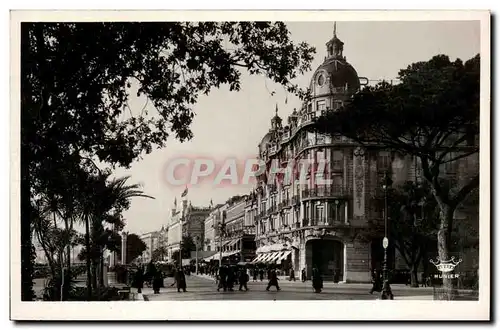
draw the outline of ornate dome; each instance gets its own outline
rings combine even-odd
[[[324,63],[317,68],[311,80],[310,87],[312,91],[314,84],[321,86],[328,83],[331,88],[343,88],[347,87],[347,91],[353,93],[360,88],[360,83],[358,75],[355,69],[346,61],[333,58],[327,58]]]
[[[324,90],[328,86],[332,93],[336,93],[341,88],[347,88],[347,95],[356,92],[360,87],[359,77],[355,69],[348,63],[343,55],[343,47],[344,43],[336,36],[336,22],[334,28],[334,33],[333,38],[326,43],[328,55],[325,57],[325,61],[317,68],[310,82],[310,87],[313,92],[316,89]]]

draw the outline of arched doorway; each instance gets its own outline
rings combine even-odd
[[[344,276],[344,245],[341,241],[325,239],[314,239],[306,242],[306,255],[307,275],[310,280],[313,267],[317,267],[320,271],[325,281],[342,281]]]

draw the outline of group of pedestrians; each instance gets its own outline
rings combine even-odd
[[[142,290],[145,282],[151,283],[155,294],[159,294],[161,286],[163,288],[163,281],[164,275],[161,270],[156,267],[154,263],[150,262],[147,267],[146,272],[144,266],[140,265],[134,275],[132,283],[132,287],[137,287],[138,293],[142,293]]]
[[[216,275],[217,283],[217,291],[234,291],[234,287],[239,284],[238,291],[248,291],[248,284],[251,274],[254,282],[259,280],[263,282],[265,272],[267,272],[268,283],[266,287],[267,292],[274,286],[277,291],[281,291],[278,281],[278,274],[276,268],[270,267],[266,270],[263,268],[255,268],[249,269],[246,267],[239,267],[232,265],[222,265],[218,270]],[[152,262],[148,264],[146,272],[143,266],[139,266],[133,278],[132,286],[138,289],[138,293],[141,293],[145,282],[151,281],[154,294],[159,294],[164,280],[164,274]],[[178,292],[187,292],[186,275],[186,271],[181,267],[174,269],[174,281],[170,286],[176,286]],[[312,273],[312,285],[315,293],[319,293],[323,288],[323,280],[320,271],[314,266]],[[370,292],[380,290],[381,284],[377,281]],[[295,275],[292,269],[289,273],[289,281],[295,281]],[[301,281],[306,282],[306,273],[304,268],[301,272]],[[210,269],[211,273],[214,270]]]
[[[247,283],[249,282],[249,275],[247,269],[244,267],[239,267],[222,265],[219,269],[217,277],[217,291],[220,291],[221,288],[224,291],[234,291],[235,284],[239,284],[239,291],[248,291]]]

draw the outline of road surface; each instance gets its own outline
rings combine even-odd
[[[275,286],[266,292],[267,281],[249,282],[248,285],[249,291],[245,292],[238,291],[238,286],[235,286],[235,291],[231,292],[216,291],[217,287],[213,280],[192,275],[186,276],[187,286],[187,292],[178,293],[176,288],[170,286],[173,282],[172,278],[165,279],[165,288],[162,288],[160,294],[153,294],[152,288],[144,288],[143,293],[146,300],[153,301],[205,300],[375,300],[379,299],[379,294],[375,293],[373,295],[369,293],[370,284],[341,284],[325,283],[325,287],[321,294],[314,293],[310,281],[303,283],[298,281],[294,282],[283,280],[279,282],[282,291],[277,292]],[[396,299],[409,298],[427,300],[432,299],[432,288],[412,288],[398,285],[400,286],[393,286],[393,292]]]

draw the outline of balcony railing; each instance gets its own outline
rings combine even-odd
[[[319,187],[312,189],[306,189],[302,190],[302,196],[303,198],[324,197],[337,197],[344,196],[345,194],[344,188],[341,186],[331,186],[329,187]]]

